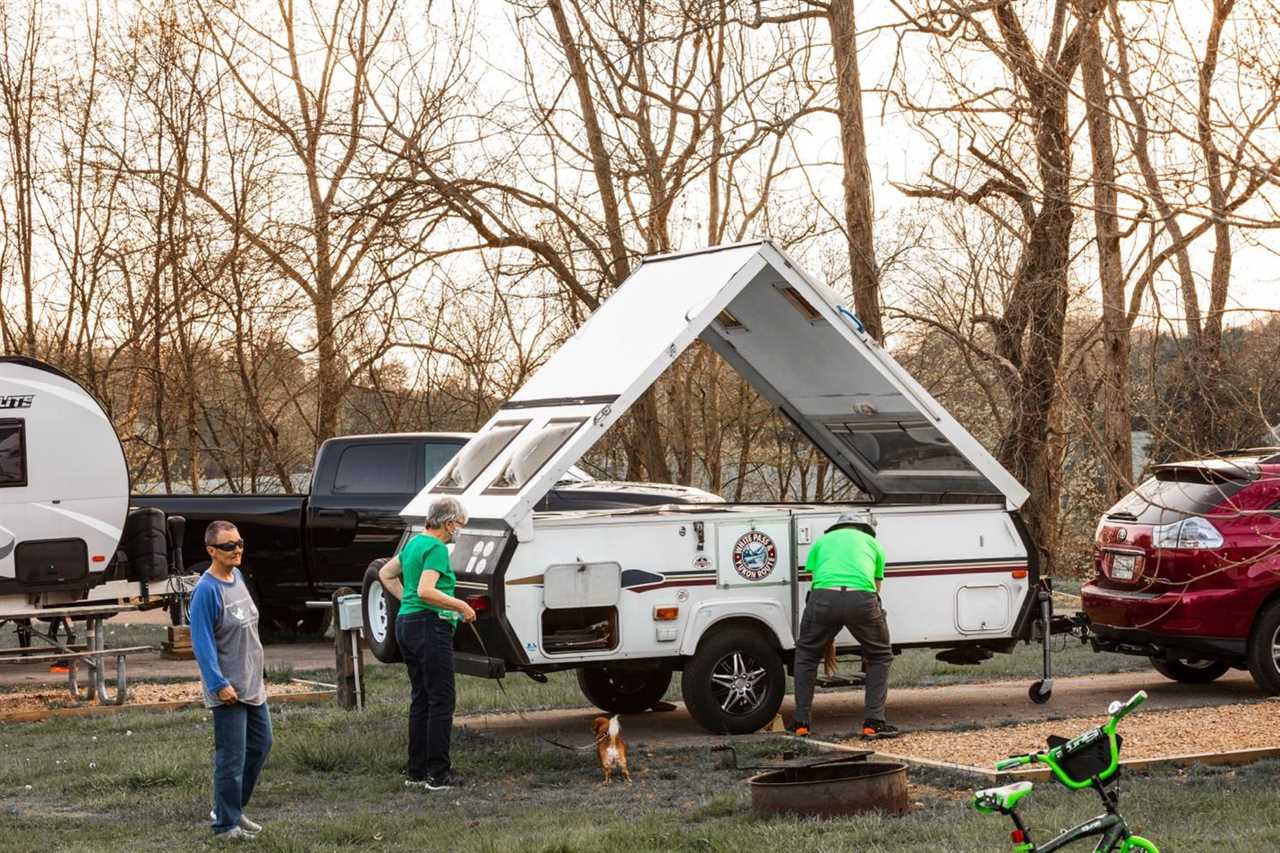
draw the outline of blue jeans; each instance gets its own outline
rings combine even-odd
[[[418,781],[439,776],[450,769],[450,742],[455,700],[453,626],[432,612],[398,616],[396,623],[396,636],[411,682],[407,776]]]
[[[238,702],[212,708],[215,747],[213,788],[215,821],[212,828],[215,833],[227,832],[238,825],[244,806],[248,803],[272,745],[272,726],[267,704],[251,705]]]

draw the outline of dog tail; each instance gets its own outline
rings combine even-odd
[[[616,738],[620,732],[620,723],[616,715],[610,718],[608,729],[608,734],[610,738]]]

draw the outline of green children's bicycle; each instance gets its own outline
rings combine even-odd
[[[1140,690],[1127,703],[1113,702],[1108,709],[1109,719],[1105,723],[1069,740],[1051,735],[1048,739],[1048,751],[1004,759],[996,763],[996,770],[1006,770],[1023,765],[1041,763],[1048,766],[1056,780],[1071,790],[1093,789],[1099,794],[1105,808],[1105,813],[1066,830],[1050,841],[1037,845],[1016,810],[1018,802],[1032,791],[1033,783],[1026,781],[975,792],[974,806],[979,812],[1007,814],[1016,826],[1011,835],[1014,853],[1049,853],[1085,838],[1101,836],[1094,853],[1127,853],[1134,850],[1158,853],[1157,847],[1147,839],[1131,834],[1118,808],[1119,795],[1115,783],[1118,779],[1120,749],[1123,739],[1115,732],[1119,721],[1147,699],[1146,693]]]

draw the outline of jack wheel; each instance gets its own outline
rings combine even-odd
[[[1028,690],[1028,697],[1034,703],[1040,705],[1046,704],[1051,698],[1053,689],[1043,690],[1044,681],[1037,681],[1030,686]]]

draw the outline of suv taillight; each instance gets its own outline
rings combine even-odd
[[[1220,548],[1225,543],[1221,534],[1207,519],[1199,517],[1191,517],[1170,524],[1154,527],[1152,531],[1152,545],[1157,548],[1167,549],[1210,550]]]

